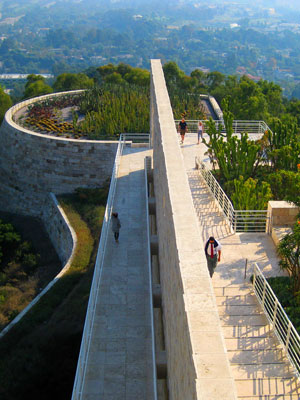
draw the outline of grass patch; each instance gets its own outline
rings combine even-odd
[[[65,275],[40,301],[0,342],[0,400],[15,400],[22,399],[26,396],[32,400],[37,399],[65,399],[71,397],[89,294],[102,220],[104,213],[108,188],[95,190],[80,190],[74,195],[63,196],[58,199],[77,234],[78,244],[74,260],[70,269]]]

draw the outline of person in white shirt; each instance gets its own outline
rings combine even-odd
[[[205,253],[207,261],[208,269],[209,269],[210,277],[212,277],[218,262],[220,262],[221,256],[221,245],[212,235],[207,241],[205,247]]]
[[[198,124],[198,140],[197,144],[201,143],[200,142],[200,138],[203,139],[203,125],[201,121],[199,121]]]

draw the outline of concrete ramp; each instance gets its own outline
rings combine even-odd
[[[141,148],[135,149],[125,148],[122,156],[117,183],[114,208],[119,214],[121,225],[119,243],[115,242],[111,231],[110,231],[105,252],[105,260],[97,303],[96,314],[88,359],[88,364],[83,391],[81,399],[90,400],[131,400],[135,399],[144,400],[153,399],[150,311],[149,306],[149,289],[147,259],[147,240],[145,202],[144,159],[148,154],[147,150]]]

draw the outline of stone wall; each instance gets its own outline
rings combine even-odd
[[[62,263],[62,269],[53,280],[49,282],[45,288],[17,315],[0,333],[0,339],[17,324],[31,309],[53,286],[64,274],[70,268],[74,254],[77,241],[76,234],[70,224],[64,212],[58,203],[54,194],[50,193],[46,199],[43,209],[42,220],[59,257]]]
[[[111,175],[118,142],[110,141],[78,140],[52,137],[52,136],[34,133],[17,125],[13,120],[14,113],[21,108],[33,102],[54,95],[49,95],[23,102],[11,108],[6,114],[0,129],[0,209],[28,215],[41,216],[43,206],[50,191],[56,194],[73,192],[76,187],[100,187]],[[58,96],[63,94],[54,94]]]
[[[271,219],[271,227],[278,226],[288,226],[292,227],[295,224],[297,216],[299,213],[299,207],[286,201],[268,201],[268,213]]]
[[[50,193],[47,198],[43,207],[42,215],[42,219],[46,230],[63,265],[67,263],[70,258],[75,247],[77,242],[76,235],[67,218],[63,210],[60,206],[54,194]]]
[[[236,399],[236,391],[231,374],[210,277],[209,276],[202,242],[197,224],[197,218],[194,207],[182,156],[177,138],[176,129],[160,61],[151,60],[151,132],[153,147],[153,167],[159,254],[160,271],[165,340],[166,344],[168,385],[171,400],[196,399],[218,400],[223,399]]]

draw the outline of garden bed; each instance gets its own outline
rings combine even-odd
[[[49,135],[55,137],[78,139],[84,140],[88,139],[88,137],[77,124],[84,120],[84,115],[80,114],[78,104],[81,96],[64,96],[36,103],[23,107],[14,114],[13,118],[15,122],[22,127],[37,133]]]

